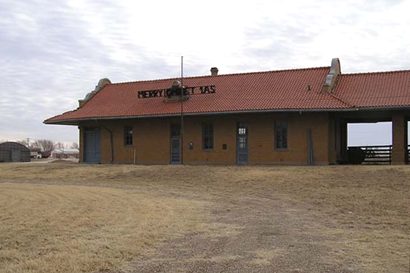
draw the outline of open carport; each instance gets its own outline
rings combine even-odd
[[[337,159],[339,163],[349,163],[358,164],[362,163],[369,164],[407,164],[409,160],[408,137],[408,127],[409,113],[404,111],[374,111],[366,111],[343,113],[339,113],[336,118],[336,137]],[[386,123],[390,123],[390,132],[383,132],[391,135],[391,143],[380,145],[375,145],[371,144],[371,139],[368,139],[369,144],[362,145],[358,146],[354,145],[348,146],[348,124],[355,124]],[[362,143],[367,142],[364,139]]]

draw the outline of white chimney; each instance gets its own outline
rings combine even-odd
[[[339,75],[341,74],[340,60],[337,58],[333,58],[331,62],[331,65],[330,70],[327,76],[326,77],[325,82],[322,88],[322,91],[326,91],[331,92],[335,86]]]
[[[216,67],[212,67],[210,71],[211,71],[211,76],[217,76],[218,74],[218,68]]]

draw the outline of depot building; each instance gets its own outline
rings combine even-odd
[[[78,125],[80,137],[80,161],[88,163],[167,164],[294,164],[303,165],[347,163],[347,123],[392,121],[392,138],[391,163],[404,164],[408,161],[407,126],[410,115],[410,71],[397,71],[349,74],[341,74],[339,59],[332,59],[330,67],[326,67],[219,75],[217,68],[212,68],[210,75],[184,78],[112,83],[107,79],[100,80],[96,88],[80,101],[77,109],[44,120],[45,124]]]

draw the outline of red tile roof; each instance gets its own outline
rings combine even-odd
[[[355,108],[396,108],[405,107],[410,108],[410,70],[404,71],[380,72],[372,73],[342,74],[333,93],[341,98]]]
[[[235,112],[274,111],[320,111],[341,110],[363,108],[392,108],[405,107],[410,108],[410,71],[405,71],[340,75],[335,88],[332,92],[322,91],[326,76],[329,72],[329,67],[262,72],[184,78],[183,84],[188,87],[195,86],[216,85],[216,94],[193,95],[183,103],[184,114],[230,113]],[[163,97],[141,99],[137,98],[138,91],[170,88],[174,79],[157,80],[110,84],[105,86],[80,108],[48,119],[44,123],[61,123],[74,124],[82,120],[112,118],[125,118],[151,116],[161,116],[178,115],[180,111],[180,103],[170,102],[165,102]]]

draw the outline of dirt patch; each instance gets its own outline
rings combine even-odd
[[[208,226],[207,231],[203,232],[188,234],[181,238],[173,240],[161,246],[153,256],[143,256],[132,263],[125,272],[269,272],[364,272],[360,261],[352,255],[344,255],[337,257],[332,253],[335,243],[346,243],[336,235],[323,232],[322,224],[317,224],[317,215],[309,213],[306,208],[290,205],[287,200],[279,198],[256,198],[236,199],[232,198],[228,205],[225,201],[215,203],[212,210],[213,220]],[[345,247],[339,250],[349,250]]]

